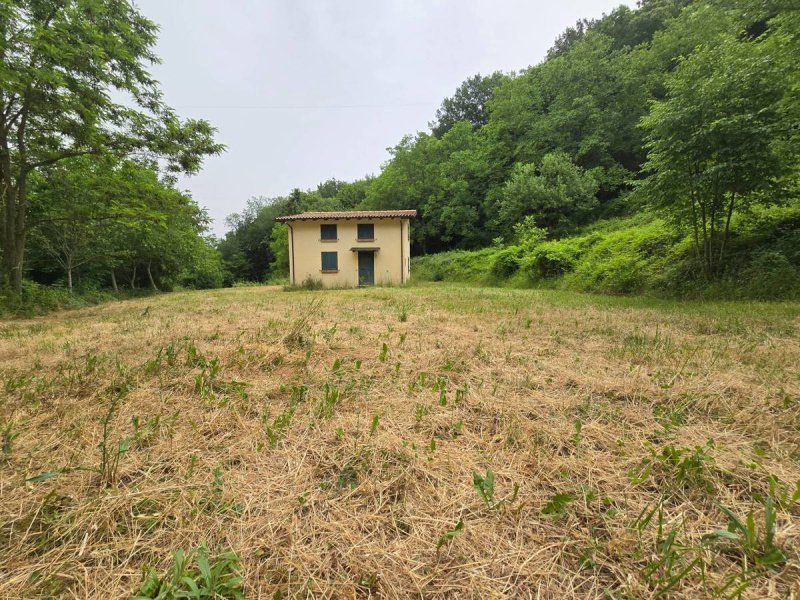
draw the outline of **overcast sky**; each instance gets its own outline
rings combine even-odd
[[[633,5],[633,0],[562,0],[555,2],[521,0],[137,0],[141,11],[162,27],[157,51],[164,63],[153,68],[167,100],[182,116],[207,118],[219,131],[218,139],[228,146],[224,155],[207,159],[203,172],[180,183],[201,205],[208,208],[217,234],[225,232],[224,217],[241,209],[249,197],[286,195],[293,187],[310,188],[330,177],[349,181],[378,171],[388,156],[386,148],[395,145],[403,135],[426,129],[443,97],[449,96],[464,79],[476,73],[519,70],[540,61],[558,34],[581,17],[599,17],[621,3]]]

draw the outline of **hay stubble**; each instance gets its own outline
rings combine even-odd
[[[679,542],[704,561],[705,577],[695,568],[668,590],[675,597],[712,597],[742,569],[737,549],[701,545],[701,536],[728,523],[718,505],[761,518],[761,499],[770,492],[770,474],[791,489],[800,478],[800,349],[797,307],[774,308],[767,317],[741,306],[722,312],[533,292],[430,287],[302,293],[256,288],[167,295],[3,324],[0,333],[1,418],[17,432],[0,472],[0,597],[124,597],[136,592],[146,564],[165,570],[175,550],[204,544],[234,550],[241,558],[248,597],[333,597],[499,598],[504,597],[655,597],[668,579],[663,567],[647,570],[659,557],[654,524],[639,532],[632,525],[642,512],[661,503],[664,525],[678,529]],[[778,510],[777,541],[788,559],[784,565],[753,570],[744,596],[798,596],[800,511],[791,500]],[[122,455],[114,482],[105,486],[94,471],[112,384],[122,376],[129,387],[112,422],[111,441],[132,437],[132,421],[157,423]],[[473,489],[473,472],[494,471],[497,500],[520,488],[514,503],[491,510]],[[654,457],[669,447],[708,458],[680,482],[668,460]],[[286,424],[276,423],[299,386],[307,386]],[[542,512],[557,493],[574,498],[553,516]],[[39,473],[64,469],[68,472],[41,483],[24,482]],[[326,383],[339,393],[329,410],[321,410]],[[461,520],[465,527],[437,549],[440,538]],[[649,459],[651,471],[641,483],[634,476]],[[273,444],[266,434],[267,425],[277,432]],[[189,361],[191,345],[201,358]]]

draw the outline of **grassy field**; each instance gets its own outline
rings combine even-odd
[[[800,597],[800,304],[695,303],[590,296],[550,291],[431,286],[302,293],[258,287],[173,294],[0,323],[0,598],[68,597],[118,598],[206,586],[232,598],[239,587],[250,598],[511,598]]]

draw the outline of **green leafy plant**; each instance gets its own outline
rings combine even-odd
[[[157,415],[148,419],[143,424],[138,416],[132,416],[133,435],[132,438],[134,443],[139,447],[144,447],[152,443],[157,436],[161,425],[161,416]]]
[[[573,442],[575,446],[576,450],[580,448],[581,439],[582,421],[579,419],[577,419],[574,424],[574,429],[575,431],[573,437]]]
[[[265,430],[270,448],[275,448],[283,434],[290,424],[296,409],[296,407],[290,405],[282,412],[269,424],[265,423]]]
[[[333,416],[334,409],[340,398],[340,393],[338,388],[334,384],[325,383],[323,386],[323,396],[320,401],[318,413],[321,418],[329,418]]]
[[[519,489],[519,484],[514,482],[512,494],[496,502],[494,501],[495,489],[495,482],[493,470],[488,469],[485,475],[473,471],[473,487],[489,509],[492,510],[504,509],[514,503],[518,497]]]
[[[448,530],[443,534],[439,538],[437,542],[436,548],[437,554],[443,546],[447,544],[451,541],[457,536],[464,530],[464,523],[461,518],[454,527]]]
[[[656,596],[660,597],[665,595],[689,575],[697,567],[704,574],[704,564],[702,555],[696,547],[682,543],[677,536],[683,526],[683,521],[666,531],[665,526],[665,520],[662,502],[658,502],[652,509],[645,507],[634,522],[633,527],[637,530],[639,547],[641,552],[652,556],[642,572],[645,579],[656,591]],[[644,531],[653,520],[656,515],[657,529],[653,548],[644,545]]]
[[[13,447],[14,440],[18,437],[19,433],[14,431],[14,421],[6,421],[0,420],[0,449],[4,457],[7,458],[11,455]]]
[[[269,415],[265,413],[261,418],[270,447],[274,448],[286,430],[289,426],[299,404],[304,401],[308,392],[308,386],[304,385],[295,385],[291,387],[289,400],[285,409],[270,423],[269,420]],[[282,386],[280,391],[285,391],[288,387]]]
[[[727,529],[714,531],[703,536],[703,543],[727,543],[732,544],[740,549],[744,557],[758,565],[770,567],[786,563],[786,556],[775,544],[777,514],[772,496],[767,496],[763,506],[764,510],[764,522],[763,531],[759,532],[756,527],[754,512],[750,511],[743,521],[734,512],[723,506],[719,507],[729,520]]]
[[[698,446],[691,448],[669,445],[658,451],[651,447],[651,457],[642,460],[638,467],[628,471],[629,480],[635,485],[642,483],[648,479],[653,472],[653,468],[657,467],[662,475],[669,481],[684,485],[692,485],[708,491],[713,490],[713,485],[706,475],[706,464],[714,460],[709,450],[715,447],[713,441],[709,440],[705,446]]]
[[[421,423],[422,419],[430,413],[430,408],[426,405],[418,402],[415,406],[415,416],[416,426],[418,429]]]
[[[123,394],[122,390],[115,390],[112,395],[108,410],[101,419],[102,429],[102,438],[98,446],[100,454],[100,461],[97,469],[103,486],[110,486],[117,481],[120,459],[130,448],[130,438],[122,438],[115,443],[111,443],[111,426]]]
[[[243,507],[238,503],[225,499],[224,492],[225,487],[222,466],[217,464],[213,471],[213,479],[210,488],[210,494],[201,499],[200,506],[205,510],[214,513],[224,514],[232,511],[235,513],[241,513]]]
[[[577,499],[574,493],[557,493],[550,498],[548,502],[542,510],[542,515],[552,518],[559,518],[564,516],[566,507]]]
[[[484,476],[477,472],[473,472],[473,487],[484,502],[488,508],[493,508],[494,490],[494,473],[490,468]]]
[[[330,327],[320,331],[320,335],[327,344],[331,344],[335,335],[337,331],[337,324],[335,324]]]
[[[369,435],[373,436],[377,430],[379,425],[379,417],[378,415],[374,415],[371,423]]]
[[[447,406],[448,401],[447,398],[447,387],[448,379],[445,377],[439,377],[436,384],[436,388],[439,392],[439,406]]]
[[[241,600],[245,598],[242,587],[243,582],[240,566],[240,559],[237,554],[229,550],[210,557],[205,546],[201,546],[187,554],[182,548],[175,552],[172,565],[167,573],[160,575],[152,568],[147,569],[142,583],[133,600],[174,600],[183,599],[212,600],[216,599]]]

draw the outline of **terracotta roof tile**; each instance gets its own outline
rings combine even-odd
[[[281,222],[292,221],[323,220],[364,219],[410,218],[415,218],[417,214],[417,210],[385,210],[383,211],[342,211],[320,212],[309,212],[298,214],[278,217],[274,220]]]

